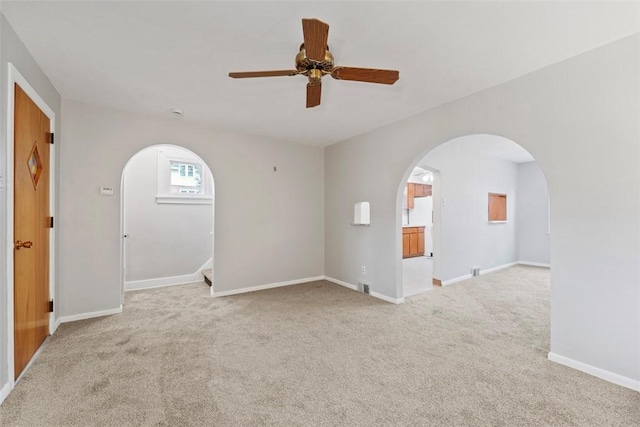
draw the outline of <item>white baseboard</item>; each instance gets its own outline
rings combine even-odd
[[[480,270],[479,275],[483,275],[504,269],[511,267],[519,263],[517,262],[509,263],[485,269]],[[446,286],[466,280],[471,279],[469,278],[475,277],[471,274],[465,274],[465,275],[442,281],[442,286]]]
[[[53,335],[56,331],[62,322],[60,317],[58,317],[54,322],[52,327],[50,329],[50,335]]]
[[[372,296],[391,303],[396,304],[401,304],[405,302],[404,298],[395,299],[379,293],[377,292],[370,292],[371,297]]]
[[[548,356],[549,360],[594,376],[617,385],[631,389],[640,392],[640,381],[630,378],[581,362],[557,354],[549,351]]]
[[[125,282],[125,291],[129,291],[149,289],[163,287],[181,285],[203,281],[202,277],[198,277],[194,275],[187,275],[183,276],[178,276],[144,280],[128,282]]]
[[[509,263],[485,269],[480,270],[480,275],[482,275],[490,273],[504,269],[511,267],[519,263],[517,262],[513,262]]]
[[[451,279],[442,281],[442,286],[446,286],[459,282],[470,279],[472,277],[474,277],[470,274],[466,274],[466,275],[461,276]]]
[[[370,296],[395,304],[400,304],[405,302],[405,298],[395,299],[387,296],[376,292],[370,292]],[[324,276],[324,280],[340,285],[355,291],[359,291],[358,290],[357,286],[328,276]]]
[[[353,285],[347,282],[342,281],[331,277],[325,276],[324,275],[324,280],[330,281],[331,282],[356,291],[358,290],[356,285]]]
[[[11,390],[11,386],[9,382],[7,382],[0,390],[0,404],[4,401],[9,394]]]
[[[212,268],[213,264],[213,259],[211,258],[205,262],[195,273],[186,275],[150,279],[135,281],[125,282],[124,287],[125,291],[139,290],[170,286],[187,284],[189,283],[202,282],[204,279],[203,274],[203,270]]]
[[[542,263],[523,261],[517,261],[517,264],[522,265],[540,267],[551,268],[551,265],[547,263]]]
[[[251,292],[268,289],[276,288],[305,283],[322,280],[324,280],[324,276],[317,276],[305,278],[282,282],[273,283],[244,288],[218,292],[213,289],[212,296],[217,297],[227,296]]]
[[[73,315],[67,316],[63,316],[59,319],[61,323],[65,323],[70,322],[87,319],[106,316],[122,313],[124,307],[120,306],[119,308],[99,311],[84,313]]]

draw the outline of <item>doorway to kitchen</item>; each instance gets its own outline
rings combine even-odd
[[[417,159],[406,173],[402,189],[402,238],[403,296],[408,297],[519,264],[550,268],[550,246],[549,199],[545,176],[531,154],[512,140],[497,135],[475,134],[461,137],[445,142]]]
[[[418,164],[411,173],[404,189],[402,201],[402,233],[403,279],[404,297],[412,296],[432,289],[433,265],[433,197],[435,177],[437,171],[425,164]]]

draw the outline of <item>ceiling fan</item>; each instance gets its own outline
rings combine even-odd
[[[411,176],[416,177],[421,177],[423,182],[424,181],[428,184],[432,184],[433,182],[433,173],[430,171],[420,166],[416,166],[412,172]]]
[[[303,34],[304,42],[295,58],[296,69],[292,70],[259,71],[239,72],[230,72],[229,77],[240,78],[269,77],[303,75],[308,77],[306,107],[311,108],[319,105],[321,98],[321,80],[323,76],[328,74],[338,80],[348,80],[392,85],[399,79],[399,70],[390,70],[334,66],[334,59],[327,44],[329,25],[317,19],[302,19]]]

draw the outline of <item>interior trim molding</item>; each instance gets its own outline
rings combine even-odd
[[[490,273],[504,269],[511,267],[518,264],[517,260],[516,262],[512,262],[493,267],[486,269],[481,269],[480,271],[480,275],[482,275]]]
[[[5,220],[6,228],[4,234],[0,233],[0,237],[5,239],[7,250],[5,255],[6,263],[6,320],[7,335],[6,339],[7,365],[0,367],[0,371],[6,369],[11,390],[15,385],[15,380],[13,375],[15,363],[14,356],[14,261],[13,256],[14,234],[14,133],[15,85],[16,83],[50,120],[50,132],[55,133],[56,125],[56,116],[53,110],[12,63],[7,62],[7,108],[6,112],[7,121],[5,155],[7,160],[5,174],[6,216]],[[57,286],[55,279],[56,275],[57,256],[56,249],[57,236],[56,232],[57,228],[52,228],[49,234],[49,298],[55,298]],[[49,209],[52,215],[56,216],[56,179],[50,179],[49,198]],[[56,147],[50,151],[50,159],[49,170],[50,176],[55,177],[57,173],[56,166]],[[49,316],[49,332],[58,310],[54,305],[54,311]]]
[[[124,283],[124,291],[130,291],[155,288],[201,282],[204,280],[202,271],[208,268],[212,268],[213,262],[211,257],[194,273],[189,275],[166,277],[127,282]]]
[[[8,381],[0,390],[0,404],[4,401],[11,391],[11,385]]]
[[[397,304],[401,304],[405,302],[404,298],[395,299],[379,293],[377,292],[372,291],[371,293],[370,291],[370,295],[374,297],[385,301],[390,303]]]
[[[517,261],[517,264],[521,265],[532,266],[538,267],[551,268],[551,265],[547,263],[542,263],[523,261]]]
[[[384,295],[377,292],[371,291],[369,295],[382,300],[395,304],[401,304],[405,302],[405,298],[395,299]],[[328,276],[324,276],[324,280],[340,285],[355,291],[359,292],[357,286]]]
[[[460,276],[447,280],[441,281],[441,285],[439,286],[448,286],[452,284],[467,280],[473,277],[471,274],[465,274],[467,275]]]
[[[163,287],[174,286],[203,281],[202,277],[196,273],[191,275],[177,276],[143,280],[137,281],[125,282],[125,292],[129,291],[149,289]]]
[[[58,317],[53,323],[51,327],[50,335],[53,335],[56,331],[62,322],[60,317]]]
[[[636,391],[640,392],[640,381],[611,372],[564,356],[549,351],[548,356],[548,360],[580,371],[620,386]]]
[[[70,322],[87,319],[107,316],[122,313],[123,309],[122,305],[118,307],[120,308],[97,311],[77,314],[75,315],[63,316],[59,319],[61,323],[65,323]]]
[[[497,271],[511,267],[515,265],[519,264],[519,262],[513,262],[485,269],[480,270],[480,275],[483,275]],[[447,286],[459,282],[470,279],[470,278],[475,277],[471,274],[466,274],[461,276],[460,276],[447,280],[441,281],[441,286]],[[434,286],[439,286],[435,284],[435,278],[434,281]]]
[[[357,286],[331,277],[325,276],[324,279],[335,284],[337,284],[355,291],[357,291]]]
[[[305,283],[322,280],[326,278],[323,276],[315,276],[313,277],[298,279],[289,281],[279,282],[249,287],[225,291],[216,291],[212,285],[212,291],[211,295],[214,297],[220,297],[233,295],[257,291],[300,284]]]

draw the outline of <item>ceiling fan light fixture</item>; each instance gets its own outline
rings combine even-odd
[[[306,108],[312,108],[320,105],[322,77],[327,74],[338,80],[347,80],[372,83],[392,85],[399,79],[399,72],[395,70],[374,69],[338,66],[334,66],[334,58],[327,45],[329,25],[317,19],[302,19],[303,35],[304,42],[300,46],[299,51],[295,58],[295,70],[283,70],[236,72],[229,72],[229,78],[247,78],[305,75],[308,79]]]

